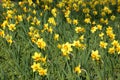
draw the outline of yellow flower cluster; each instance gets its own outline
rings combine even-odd
[[[50,0],[35,0],[35,2],[32,1],[34,0],[25,0],[14,3],[10,0],[2,0],[1,5],[4,10],[2,14],[4,16],[2,22],[0,22],[0,37],[5,38],[7,42],[11,45],[14,41],[15,36],[11,36],[16,33],[18,34],[19,30],[23,30],[30,39],[36,46],[38,49],[46,51],[49,49],[53,49],[53,45],[55,49],[59,48],[60,49],[60,53],[62,53],[62,56],[65,56],[70,59],[69,55],[74,54],[76,55],[77,50],[81,51],[82,50],[87,51],[91,46],[91,56],[92,60],[99,61],[104,57],[100,54],[103,54],[98,52],[101,50],[106,51],[110,54],[114,54],[116,53],[120,54],[120,44],[116,37],[117,35],[115,34],[114,27],[115,26],[110,23],[112,22],[114,23],[117,18],[116,14],[120,12],[120,0],[109,0],[92,0],[88,1],[84,0],[60,0],[56,1]],[[33,70],[33,72],[38,72],[41,76],[47,75],[47,69],[43,69],[45,68],[43,67],[46,63],[46,58],[48,57],[44,57],[43,58],[42,53],[37,52],[36,51],[32,57],[34,61],[33,65],[31,67]],[[79,65],[74,68],[74,72],[79,73],[81,73],[81,69]],[[20,8],[16,9],[16,4]],[[68,37],[67,35],[70,31],[70,35]],[[93,39],[98,40],[98,41],[93,41],[95,40]],[[95,42],[95,46],[93,45],[94,43]],[[61,33],[65,33],[65,35],[63,34]],[[56,48],[56,44],[58,44],[57,46]],[[94,49],[99,48],[96,50]]]
[[[120,44],[117,40],[113,40],[111,44],[112,44],[112,47],[109,48],[108,53],[113,54],[116,52],[116,53],[120,54]]]
[[[72,46],[73,47],[77,47],[76,48],[84,50],[86,47],[86,45],[82,42],[84,42],[83,39],[84,41],[84,36],[83,34],[80,38],[80,40],[74,40],[73,43],[66,42],[65,44],[59,45],[58,44],[58,48],[60,48],[63,56],[64,56],[68,57],[69,60],[69,55],[69,54],[73,54],[71,53],[73,50]]]
[[[110,39],[114,40],[115,38],[115,33],[114,35],[112,27],[109,26],[106,30],[106,33],[108,37],[109,35]]]
[[[34,62],[31,66],[31,67],[33,70],[34,73],[35,71],[39,73],[39,75],[43,76],[47,75],[47,69],[44,69],[43,66],[45,66],[46,62],[46,57],[43,57],[42,54],[43,53],[37,52],[36,51],[32,57],[34,61]]]
[[[29,28],[30,32],[28,33],[31,38],[31,41],[37,45],[40,49],[44,49],[45,51],[46,44],[44,40],[42,40],[44,39],[40,37],[39,32],[38,30],[33,27],[31,27]]]

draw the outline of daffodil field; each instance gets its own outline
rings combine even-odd
[[[19,0],[0,0],[0,80],[120,80],[120,0]]]

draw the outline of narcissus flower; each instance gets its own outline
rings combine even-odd
[[[32,12],[35,16],[36,14],[36,10],[33,10],[33,12]]]
[[[15,12],[11,10],[7,10],[7,14],[13,14]]]
[[[42,68],[38,70],[39,74],[39,75],[43,76],[47,75],[47,69],[44,69]]]
[[[99,35],[100,38],[103,39],[104,33],[102,31]]]
[[[51,11],[52,14],[55,18],[57,14],[57,9],[55,8],[54,7]]]
[[[92,58],[92,60],[96,60],[99,61],[100,60],[100,56],[98,50],[94,50],[96,51],[92,50],[91,56]]]
[[[37,63],[35,61],[31,67],[33,70],[33,72],[38,71],[40,68],[40,63]]]
[[[52,34],[53,30],[54,29],[50,26],[47,30],[48,32]]]
[[[113,54],[115,53],[115,49],[116,48],[112,47],[110,49],[109,47],[108,53]]]
[[[117,47],[119,44],[117,40],[113,40],[113,42],[111,44],[115,47]]]
[[[8,21],[6,20],[5,19],[1,25],[1,26],[4,30],[5,28],[8,24]]]
[[[76,27],[75,29],[76,33],[85,32],[85,29],[81,27]]]
[[[50,17],[48,20],[49,23],[54,25],[55,27],[56,25],[56,23],[54,17]]]
[[[27,8],[25,6],[23,9],[24,12],[27,12]]]
[[[107,48],[105,47],[109,44],[103,41],[100,41],[99,47],[100,46],[102,48]]]
[[[29,5],[30,7],[33,3],[33,1],[32,0],[28,0]]]
[[[5,34],[4,30],[0,29],[0,36],[4,38]]]
[[[95,26],[93,27],[91,27],[91,32],[94,33],[95,33],[98,28]]]
[[[36,61],[40,61],[41,57],[41,53],[35,52],[33,57],[32,55],[32,58]]]
[[[8,24],[9,30],[13,31],[16,30],[15,24],[10,24],[9,26]]]
[[[61,46],[63,45],[59,44],[56,46],[60,49],[63,47]]]
[[[38,39],[36,43],[39,48],[44,49],[45,49],[46,45],[46,44],[43,40],[43,38],[39,39]]]
[[[36,0],[36,2],[39,6],[40,1],[38,0]]]
[[[84,35],[83,35],[79,37],[80,41],[83,42],[84,40]]]
[[[103,17],[107,15],[106,14],[105,12],[101,12],[101,16]]]
[[[30,23],[33,25],[40,25],[40,20],[39,20],[35,17],[34,17],[32,22]]]
[[[109,18],[113,21],[114,21],[116,17],[113,15]]]
[[[72,50],[73,50],[71,46],[73,45],[68,42],[64,44],[63,44],[61,48],[61,50],[63,54],[63,56],[68,56],[68,53],[69,55]]]
[[[69,17],[65,19],[67,20],[66,21],[70,24],[72,23],[72,21]]]
[[[88,8],[84,8],[83,11],[83,13],[89,13],[90,11],[90,9]]]
[[[78,24],[78,20],[76,19],[74,19],[73,22],[74,25],[77,25]]]
[[[116,48],[117,53],[120,54],[120,43]]]
[[[41,57],[40,60],[41,62],[46,63],[46,58],[48,57],[44,56],[46,57]]]
[[[73,46],[77,47],[78,48],[79,48],[81,43],[80,42],[78,39],[77,41],[75,41],[73,42]]]
[[[44,24],[44,29],[47,30],[48,28],[48,23]]]
[[[64,17],[69,17],[69,16],[71,12],[72,11],[68,10],[66,11],[65,11],[64,15],[66,16]]]
[[[96,15],[99,13],[97,11],[93,11],[93,14]]]
[[[8,33],[5,37],[8,43],[12,44],[13,40],[12,42],[12,35],[11,37]]]
[[[104,6],[104,7],[103,11],[107,13],[108,14],[112,13],[112,12],[109,8],[109,7]]]
[[[22,15],[18,15],[17,18],[18,21],[23,21],[23,19]]]
[[[97,25],[97,29],[99,30],[102,30],[102,25]]]
[[[111,38],[109,39],[114,40],[115,38],[115,34],[113,33],[113,29],[110,25],[107,29],[106,27],[106,34]]]
[[[54,40],[58,41],[59,39],[59,34],[55,34],[54,36]]]
[[[88,23],[91,24],[91,22],[90,18],[85,18],[84,22],[88,24]]]
[[[78,66],[75,67],[74,70],[75,73],[80,74],[81,73],[81,69],[79,64]]]

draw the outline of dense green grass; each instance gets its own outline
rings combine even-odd
[[[42,12],[42,9],[37,8],[37,14],[35,15],[31,13],[24,13],[19,6],[15,2],[16,6],[14,7],[18,8],[18,12],[14,15],[23,14],[27,15],[23,18],[23,22],[21,22],[16,26],[16,30],[14,32],[10,31],[7,29],[5,30],[6,34],[8,34],[12,35],[13,41],[11,45],[7,42],[5,38],[0,37],[0,80],[120,80],[120,55],[117,54],[117,52],[114,54],[109,54],[108,52],[108,48],[107,49],[103,49],[99,47],[99,43],[101,40],[98,35],[102,31],[96,31],[95,33],[91,33],[91,24],[87,24],[83,22],[85,14],[83,13],[78,14],[77,12],[73,12],[71,13],[71,17],[72,19],[76,19],[80,20],[78,25],[84,27],[86,30],[86,32],[77,34],[75,30],[76,25],[70,24],[67,23],[62,12],[59,12],[56,19],[57,25],[56,27],[53,27],[53,33],[51,34],[47,32],[47,31],[43,33],[39,33],[42,38],[43,38],[47,45],[46,49],[44,50],[40,49],[37,45],[32,42],[29,35],[28,34],[31,23],[26,20],[27,16],[31,15],[35,16],[40,20],[41,22],[40,26],[34,26],[36,29],[41,30],[43,29],[43,25],[47,22],[48,18],[52,16],[50,12],[51,11],[45,11],[42,17],[41,15],[40,17],[39,13]],[[64,56],[62,56],[62,53],[60,49],[58,49],[57,45],[59,44],[63,44],[67,42],[68,42],[72,43],[74,40],[78,40],[79,37],[84,34],[85,38],[84,42],[82,42],[86,44],[86,49],[84,50],[73,47],[72,46],[73,50],[70,55],[70,59],[68,59]],[[37,72],[33,72],[31,66],[33,64],[33,60],[32,57],[36,51],[41,52],[44,56],[48,56],[47,57],[46,65],[48,70],[46,76],[40,76]],[[111,26],[113,27],[113,31],[116,35],[116,41],[117,39],[120,43],[120,36],[119,38],[120,32],[120,18],[120,14],[117,14],[113,13],[116,17],[115,21],[109,21],[108,25],[104,25],[102,30],[105,34],[106,29],[106,27],[110,25]],[[91,55],[91,51],[98,49],[101,56],[101,60],[100,61],[96,61],[92,60]],[[0,23],[2,23],[5,18],[6,17],[2,15],[2,12],[6,11],[8,9],[3,9],[0,3]],[[81,66],[82,71],[80,74],[76,74],[73,69],[80,64]],[[112,46],[111,45],[111,40],[105,35],[104,37],[104,41],[108,42],[108,47]],[[54,39],[54,35],[55,33],[59,34],[59,41],[55,41]],[[93,22],[94,21],[96,21],[100,20],[94,17],[94,18]],[[14,19],[10,21],[15,23]],[[29,7],[28,5],[25,6]],[[109,16],[110,15],[106,16],[109,17]]]

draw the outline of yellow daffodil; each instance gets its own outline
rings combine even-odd
[[[73,22],[73,24],[77,25],[78,24],[78,20],[76,19],[74,19]]]
[[[84,22],[88,24],[88,23],[91,24],[91,22],[90,18],[85,18]]]
[[[56,46],[60,49],[63,47],[61,46],[63,45],[59,44]]]
[[[55,27],[56,25],[56,23],[54,17],[50,17],[48,20],[49,23],[54,25]]]
[[[111,44],[115,47],[119,46],[119,44],[117,40],[113,40]]]
[[[102,25],[99,25],[98,23],[97,28],[98,30],[102,30]]]
[[[0,28],[0,36],[4,38],[5,37],[5,33],[3,29],[2,31]]]
[[[39,39],[38,39],[36,43],[39,48],[44,49],[45,49],[46,45],[46,44],[43,40],[43,38]]]
[[[46,58],[48,57],[44,56],[46,57],[41,57],[40,61],[44,63],[46,63]]]
[[[61,50],[63,54],[63,56],[68,56],[68,53],[69,55],[72,50],[73,50],[71,46],[73,45],[68,42],[64,44],[63,44],[61,48]]]
[[[47,30],[48,28],[48,23],[44,24],[44,30]]]
[[[115,49],[116,48],[112,47],[110,49],[109,47],[108,53],[113,54],[115,53]]]
[[[48,32],[52,34],[53,30],[51,26],[49,26],[51,27],[47,29]]]
[[[109,18],[113,21],[114,21],[116,17],[113,15]]]
[[[91,28],[91,32],[94,33],[95,33],[98,28],[95,26]]]
[[[106,48],[108,44],[109,43],[103,42],[105,41],[100,41],[99,47],[100,46],[102,48]]]
[[[75,67],[74,70],[75,73],[80,74],[81,73],[81,69],[79,64],[78,66]]]
[[[75,29],[76,33],[85,32],[85,29],[81,27],[76,27]]]
[[[100,60],[100,56],[98,50],[94,50],[96,51],[92,50],[91,56],[92,58],[92,60],[96,60],[99,61]]]
[[[29,5],[30,7],[33,3],[33,1],[32,0],[28,0]]]
[[[80,41],[83,42],[85,38],[84,39],[84,35],[83,35],[79,37]]]
[[[43,76],[47,75],[47,69],[44,69],[42,68],[38,70],[39,74],[39,75]]]
[[[40,67],[40,63],[37,63],[35,61],[31,67],[33,69],[33,73],[34,72],[39,70],[41,66]]]
[[[120,43],[116,48],[117,53],[120,54]]]
[[[54,36],[54,40],[58,41],[59,39],[59,34],[55,34]]]
[[[1,26],[4,30],[5,28],[8,24],[8,21],[6,20],[5,19],[1,25]]]
[[[100,38],[103,39],[104,33],[102,31],[99,35]]]
[[[78,40],[73,42],[73,46],[77,47],[78,49],[80,46],[80,41]]]
[[[65,19],[67,20],[66,21],[70,24],[72,23],[72,21],[69,17]]]
[[[14,24],[10,24],[9,26],[8,24],[9,30],[13,31],[16,30],[16,25]]]
[[[41,53],[35,52],[33,56],[31,57],[35,60],[33,61],[40,61],[41,57]]]
[[[8,43],[10,43],[10,45],[13,43],[12,36],[11,37],[8,33],[5,37]]]
[[[22,15],[18,15],[17,17],[18,21],[23,21]]]
[[[52,14],[55,18],[57,14],[57,9],[55,8],[54,7],[51,11]]]

